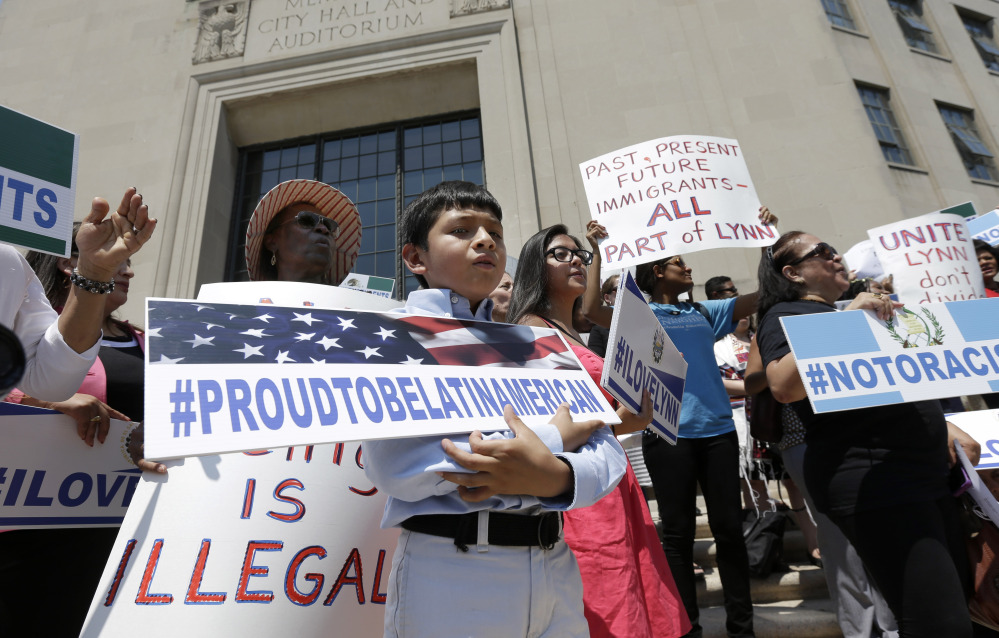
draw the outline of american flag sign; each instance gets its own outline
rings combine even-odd
[[[164,299],[147,299],[146,456],[159,459],[298,445],[506,429],[502,408],[509,402],[526,424],[548,423],[561,403],[567,403],[576,417],[618,423],[617,416],[559,334],[549,329],[417,315],[265,305],[235,305]]]

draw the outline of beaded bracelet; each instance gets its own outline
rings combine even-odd
[[[70,275],[70,280],[72,284],[86,291],[97,294],[108,294],[114,291],[115,285],[114,280],[103,282],[93,280],[86,278],[79,274],[78,269],[74,269]]]

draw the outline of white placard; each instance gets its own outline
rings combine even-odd
[[[618,424],[619,418],[559,334],[551,329],[407,314],[312,308],[226,304],[147,298],[146,335],[146,456],[156,459],[331,442],[445,434],[483,429],[506,430],[502,407],[510,402],[527,425],[547,424],[564,401],[575,415]],[[347,290],[372,300],[377,297]]]
[[[969,231],[962,215],[940,211],[867,230],[884,271],[893,276],[894,291],[902,302],[909,304],[925,304],[981,298],[985,297],[984,284]]]
[[[3,443],[0,447],[0,529],[78,527],[113,527],[120,524],[138,483],[140,471],[131,461],[126,450],[126,438],[134,424],[111,419],[110,429],[104,444],[97,443],[91,449],[78,437],[76,420],[59,412],[0,402],[0,427]]]
[[[65,257],[70,257],[80,136],[0,105],[0,221],[0,241],[30,249]]]
[[[358,443],[272,450],[257,455],[235,454],[194,458],[168,464],[168,475],[144,474],[121,528],[81,635],[87,637],[128,635],[140,627],[145,637],[206,636],[381,636],[388,579],[399,530],[378,528],[386,499],[365,479]]]
[[[198,300],[222,303],[257,305],[271,304],[283,306],[354,309],[388,311],[402,306],[401,302],[393,299],[372,295],[356,290],[326,285],[279,281],[265,281],[261,282],[237,282],[204,284],[199,291]]]
[[[668,336],[639,289],[630,272],[624,272],[619,281],[612,323],[608,336],[607,353],[600,383],[612,395],[636,413],[640,412],[642,396],[645,389],[650,391],[653,407],[653,420],[650,426],[659,436],[672,444],[676,443],[687,364]]]
[[[955,413],[947,415],[947,420],[953,423],[979,443],[981,447],[980,459],[975,469],[986,469],[999,468],[999,410],[981,410]]]
[[[775,227],[761,224],[758,219],[759,201],[737,140],[705,136],[683,135],[651,140],[615,151],[579,164],[591,216],[606,227],[609,236],[600,243],[604,265],[615,270],[675,255],[713,248],[768,246],[780,236]]]

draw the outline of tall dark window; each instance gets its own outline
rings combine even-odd
[[[443,181],[459,179],[484,185],[483,152],[479,114],[474,112],[426,120],[398,123],[361,131],[338,132],[240,149],[238,192],[228,262],[227,281],[244,281],[248,279],[244,258],[245,232],[253,210],[262,195],[282,181],[298,178],[319,180],[338,188],[357,205],[362,225],[362,239],[358,259],[354,269],[357,273],[397,279],[397,296],[402,297],[419,285],[401,264],[397,236],[396,219],[401,210],[423,191]]]
[[[993,20],[959,10],[959,14],[963,23],[983,62],[988,69],[999,72],[999,50],[993,37]]]
[[[858,84],[857,89],[866,113],[881,147],[885,161],[908,165],[915,164],[906,144],[902,131],[891,109],[888,90],[880,88]]]
[[[989,149],[975,126],[973,111],[956,107],[942,105],[938,104],[938,109],[960,155],[970,177],[980,179],[992,181],[999,181],[999,174],[996,170],[994,155]]]
[[[856,26],[845,0],[822,0],[822,4],[828,19],[831,24],[853,30],[856,30]]]
[[[935,42],[933,32],[924,16],[922,0],[887,0],[894,14],[907,43],[910,47],[933,53],[938,53],[938,48]]]

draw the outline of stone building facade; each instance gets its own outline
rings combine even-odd
[[[540,228],[561,221],[580,234],[589,216],[578,163],[639,141],[675,134],[705,134],[739,139],[761,200],[782,218],[783,229],[804,228],[844,249],[865,237],[865,229],[970,200],[981,213],[999,204],[999,177],[992,155],[999,151],[999,54],[992,32],[999,5],[995,0],[381,0],[48,0],[44,2],[3,1],[0,13],[0,103],[82,135],[76,208],[80,217],[94,194],[115,201],[126,186],[136,184],[162,223],[155,239],[135,260],[136,277],[124,316],[140,317],[142,296],[193,297],[201,283],[241,278],[242,227],[258,196],[279,179],[314,176],[342,188],[361,206],[365,239],[359,272],[399,276],[393,217],[411,196],[435,180],[454,177],[483,181],[504,205],[507,242],[514,256],[526,238]],[[757,250],[692,254],[695,281],[729,273],[742,290],[753,290]]]

